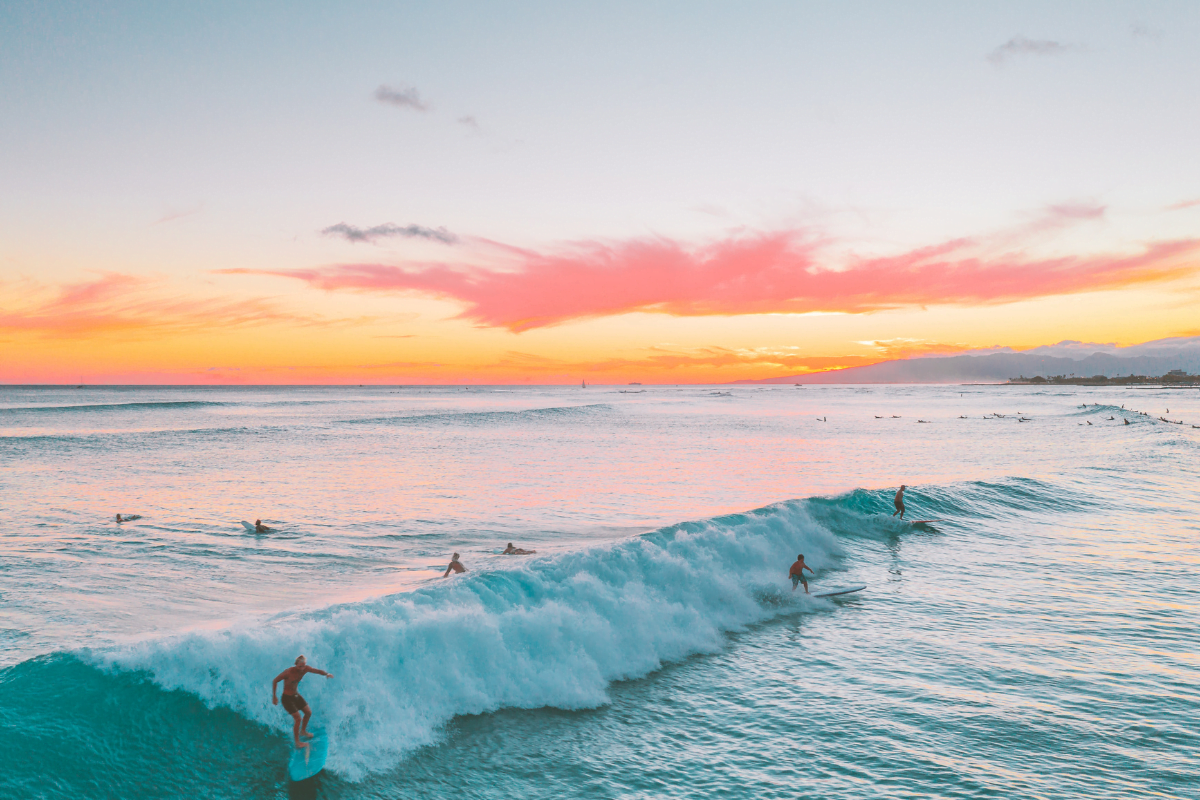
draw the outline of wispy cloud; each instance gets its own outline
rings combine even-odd
[[[431,228],[414,224],[399,226],[387,223],[367,228],[360,228],[343,222],[327,227],[320,232],[325,235],[341,237],[351,242],[373,242],[378,239],[394,237],[411,238],[419,238],[441,242],[445,244],[456,244],[460,238],[443,227]]]
[[[1135,22],[1130,25],[1130,33],[1133,38],[1155,41],[1160,41],[1163,37],[1163,33],[1161,30],[1139,22]]]
[[[402,108],[408,108],[425,113],[430,110],[431,106],[421,98],[419,92],[415,87],[404,85],[397,86],[381,85],[375,90],[374,97],[377,101]]]
[[[168,212],[155,221],[152,225],[159,225],[174,221],[191,216],[200,212],[203,208],[203,204],[197,204],[196,206],[183,210],[174,210]]]
[[[104,336],[142,338],[170,333],[184,333],[276,323],[299,325],[329,324],[329,320],[285,311],[265,299],[199,298],[172,294],[158,280],[117,273],[102,273],[97,278],[53,287],[27,281],[0,285],[4,309],[0,314],[0,332],[32,334],[52,338],[70,338]]]
[[[696,247],[661,237],[619,242],[579,242],[545,252],[506,248],[494,257],[491,265],[439,263],[407,267],[373,263],[347,264],[321,268],[259,272],[302,280],[319,289],[371,292],[419,292],[456,300],[465,306],[461,316],[483,325],[518,332],[576,320],[634,312],[664,313],[681,316],[830,312],[862,313],[913,306],[992,304],[1172,279],[1197,272],[1200,239],[1154,242],[1134,254],[1102,254],[1037,257],[972,238],[958,239],[886,257],[844,259],[832,256],[830,244],[805,231],[794,230],[733,237]]]
[[[861,341],[857,343],[876,349],[882,358],[887,360],[936,355],[948,355],[960,353],[970,350],[972,346],[961,343],[946,343],[914,338],[891,338],[893,339]]]
[[[480,133],[482,130],[480,125],[475,116],[471,115],[466,115],[456,119],[456,123],[468,128],[475,133]]]
[[[834,356],[805,356],[795,347],[731,348],[716,346],[686,348],[665,346],[653,346],[642,350],[640,355],[591,361],[570,361],[511,350],[490,366],[500,369],[548,373],[610,373],[625,374],[632,373],[661,374],[665,372],[705,369],[750,368],[757,370],[785,370],[796,373],[821,371],[876,363],[886,358],[879,356],[846,355]]]
[[[1184,201],[1183,201],[1167,206],[1165,210],[1181,210],[1200,206],[1200,198]]]
[[[1105,215],[1107,207],[1099,204],[1082,202],[1067,203],[1048,206],[1046,210],[1046,216],[1057,221],[1075,221],[1100,219]]]
[[[1077,46],[1050,40],[1039,40],[1029,39],[1023,36],[1015,36],[989,53],[987,59],[995,65],[1001,65],[1012,58],[1023,56],[1049,56],[1065,54],[1077,50]]]

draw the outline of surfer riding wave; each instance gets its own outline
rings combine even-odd
[[[312,712],[307,702],[297,691],[298,684],[306,674],[312,673],[322,675],[328,678],[334,678],[333,674],[307,666],[305,656],[301,655],[295,660],[295,665],[286,669],[275,678],[272,684],[272,704],[277,705],[281,702],[276,695],[276,688],[280,680],[284,682],[282,704],[285,711],[293,717],[294,723],[293,733],[296,748],[308,747],[307,742],[300,741],[303,738],[311,738],[314,736],[306,730]]]

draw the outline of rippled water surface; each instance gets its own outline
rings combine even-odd
[[[1112,388],[783,386],[578,388],[0,388],[0,755],[0,797],[72,798],[743,797],[1200,797],[1200,582],[1200,391]],[[300,687],[332,741],[327,771],[302,785],[287,781],[290,719],[270,702],[270,680],[301,651],[336,678],[307,677]],[[800,551],[817,570],[813,591],[866,583],[863,592],[827,601],[792,593],[786,570]],[[892,518],[892,495],[905,482],[910,519],[938,519],[918,526]],[[454,550],[470,571],[439,579]],[[259,517],[274,530],[254,535],[240,524]],[[537,555],[500,556],[509,540]],[[118,526],[115,512],[142,517]]]

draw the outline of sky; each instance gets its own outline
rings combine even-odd
[[[991,347],[1031,348],[1064,340],[1126,344],[1200,332],[1200,5],[1194,2],[685,2],[587,3],[9,2],[0,5],[0,383],[705,383],[789,375],[910,356]]]

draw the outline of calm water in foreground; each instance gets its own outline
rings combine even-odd
[[[1051,798],[1200,798],[1200,428],[1200,391],[1109,388],[783,386],[579,388],[0,388],[0,798],[44,798]],[[270,680],[300,652],[337,678],[307,677],[300,687],[332,741],[327,772],[301,785],[287,781],[290,718],[270,702]],[[866,591],[833,601],[792,594],[786,571],[799,551],[818,572],[813,590],[866,583]],[[909,518],[942,520],[917,526],[890,517],[898,484],[908,483]],[[453,579],[438,578],[454,550],[471,571]],[[259,517],[275,530],[256,536],[239,523]],[[509,540],[537,555],[500,556]],[[117,526],[115,512],[142,516]]]

